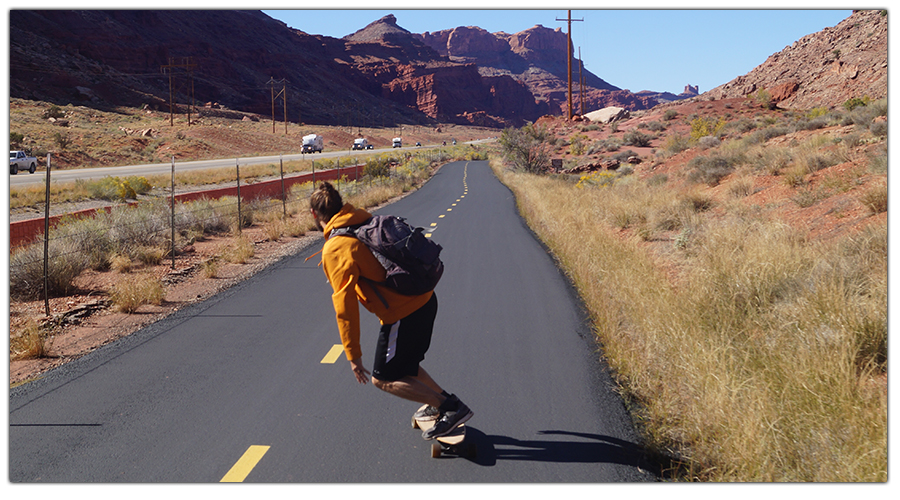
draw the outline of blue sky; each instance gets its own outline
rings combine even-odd
[[[692,8],[624,10],[620,8],[607,10],[579,8],[577,2],[572,5],[572,18],[584,20],[572,23],[573,44],[577,53],[579,47],[586,68],[612,85],[635,92],[642,90],[682,92],[686,85],[697,85],[702,93],[749,72],[772,55],[804,36],[836,25],[850,15],[853,11],[824,7],[815,9],[798,4],[794,10],[711,10]],[[506,9],[496,2],[479,4],[498,6],[502,9],[482,9],[469,6],[451,10],[414,10],[400,2],[397,7],[365,10],[337,5],[335,10],[263,10],[266,14],[304,32],[341,38],[388,14],[394,14],[400,26],[412,32],[437,31],[462,26],[478,26],[491,32],[504,31],[512,34],[538,24],[567,31],[566,23],[555,19],[565,19],[568,11],[531,7],[524,9]],[[600,2],[589,2],[596,7]]]

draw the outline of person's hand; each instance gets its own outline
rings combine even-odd
[[[370,373],[363,365],[361,361],[357,360],[350,361],[352,370],[356,379],[358,383],[362,384],[366,384],[368,381],[368,376]]]

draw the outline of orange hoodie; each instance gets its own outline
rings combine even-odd
[[[322,254],[323,269],[334,291],[332,298],[341,339],[348,361],[361,358],[359,303],[378,317],[382,324],[394,323],[414,312],[430,300],[433,292],[414,296],[402,295],[384,286],[379,286],[377,295],[373,286],[359,277],[375,282],[383,282],[386,278],[385,270],[366,246],[354,237],[344,236],[329,237],[331,231],[336,228],[360,224],[372,217],[366,210],[357,209],[348,203],[325,225],[324,234],[326,239]]]

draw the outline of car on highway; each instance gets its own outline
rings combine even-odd
[[[34,173],[36,169],[37,161],[35,157],[27,155],[24,151],[10,150],[10,175],[16,175],[21,170],[26,170],[30,173]]]

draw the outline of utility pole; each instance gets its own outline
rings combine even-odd
[[[266,83],[271,86],[272,110],[273,133],[275,133],[275,110],[274,112],[275,101],[277,97],[282,97],[284,108],[284,118],[285,134],[287,134],[287,117],[286,90],[287,79],[282,79],[275,82],[274,77],[270,77],[270,80]],[[275,95],[275,84],[279,83],[282,84],[282,89]]]
[[[583,62],[581,58],[581,51],[579,46],[578,52],[579,66],[579,83],[580,111],[579,115],[584,116],[584,82],[582,70],[583,70]]]
[[[193,71],[196,66],[192,57],[184,57],[177,60],[171,56],[168,60],[168,64],[161,66],[161,72],[169,74],[169,90],[170,122],[170,126],[174,126],[174,95],[175,89],[173,89],[173,70],[177,68],[186,70],[190,79],[190,84],[191,104],[188,108],[188,125],[190,126],[191,120],[190,115],[194,102]]]
[[[572,61],[573,57],[572,50],[571,25],[572,21],[583,21],[583,19],[571,19],[571,10],[568,10],[567,19],[555,19],[558,21],[567,21],[568,23],[567,63],[568,73],[568,119],[571,120],[573,115],[572,90]]]

